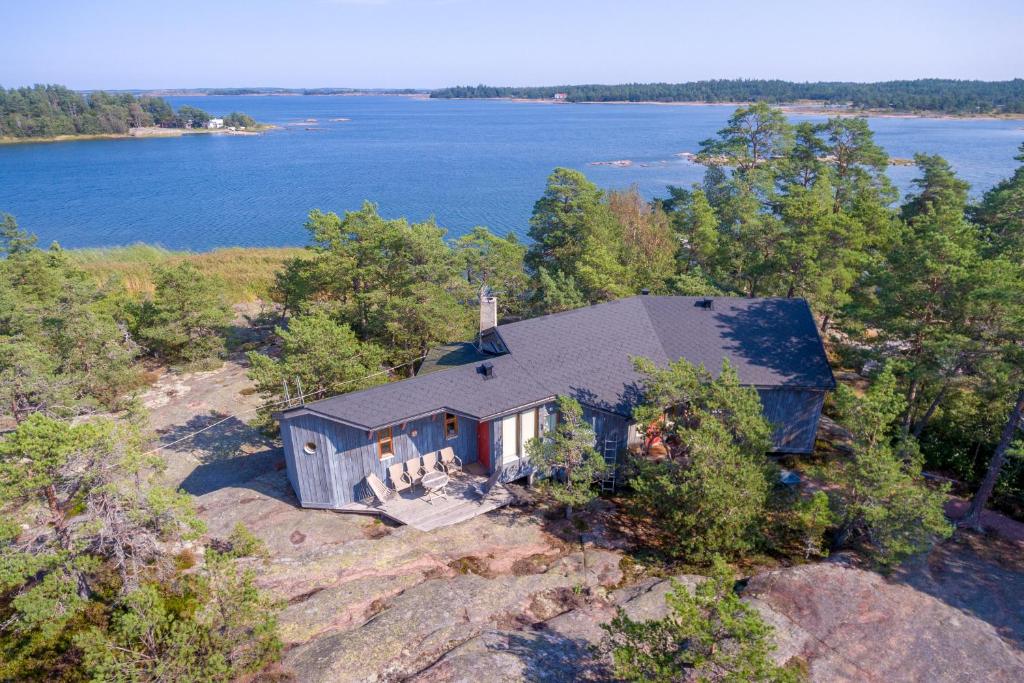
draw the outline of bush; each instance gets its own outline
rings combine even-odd
[[[670,613],[662,619],[638,622],[629,618],[622,609],[610,623],[602,625],[607,635],[601,648],[611,655],[616,677],[626,681],[675,683],[680,681],[795,682],[804,678],[798,671],[776,666],[769,657],[774,648],[771,638],[773,631],[753,608],[743,603],[733,591],[733,579],[728,567],[720,557],[715,557],[711,576],[691,592],[677,582],[665,599]]]

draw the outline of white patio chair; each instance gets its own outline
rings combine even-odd
[[[419,458],[418,457],[406,461],[404,464],[406,469],[406,476],[411,485],[415,485],[420,483],[426,471],[422,466]]]
[[[442,471],[446,471],[438,460],[438,452],[430,452],[422,456],[423,464],[423,470],[424,474],[433,470]]]
[[[452,447],[445,447],[440,452],[440,463],[444,470],[450,474],[452,470],[457,471],[462,471],[463,464],[460,458],[455,455]]]
[[[377,475],[371,472],[367,475],[366,480],[367,484],[373,493],[378,502],[382,507],[390,501],[396,498],[398,494],[387,488],[385,484],[381,481]]]
[[[397,493],[412,488],[413,482],[409,475],[405,472],[403,463],[395,463],[387,467],[388,474],[391,484],[391,489]]]

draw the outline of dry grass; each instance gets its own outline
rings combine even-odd
[[[225,294],[232,303],[241,303],[267,298],[274,281],[274,276],[287,260],[308,253],[302,248],[225,248],[202,253],[172,251],[148,244],[136,244],[131,246],[96,249],[68,250],[70,258],[101,284],[113,278],[119,279],[130,294],[145,295],[153,291],[153,275],[155,267],[173,265],[183,261],[191,262],[205,274],[220,279],[224,284]]]

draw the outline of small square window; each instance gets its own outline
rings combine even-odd
[[[445,413],[444,430],[446,440],[456,438],[458,435],[458,416],[450,413]]]
[[[379,458],[383,459],[394,455],[393,440],[392,427],[386,427],[378,432],[378,442]]]

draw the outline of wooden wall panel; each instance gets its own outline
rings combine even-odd
[[[774,426],[773,440],[775,452],[807,453],[812,452],[825,393],[821,390],[777,389],[758,389],[766,419]]]
[[[288,475],[302,504],[311,507],[336,507],[372,496],[364,480],[371,471],[387,483],[387,466],[397,462],[401,463],[448,446],[467,464],[477,462],[476,421],[463,417],[459,417],[459,432],[456,437],[446,440],[443,434],[443,416],[429,417],[393,427],[394,456],[379,460],[377,436],[315,415],[302,415],[282,421],[282,437],[286,442],[286,463],[290,456],[295,475]],[[317,443],[317,453],[310,456],[301,450],[307,440]],[[293,455],[287,455],[290,446]]]

